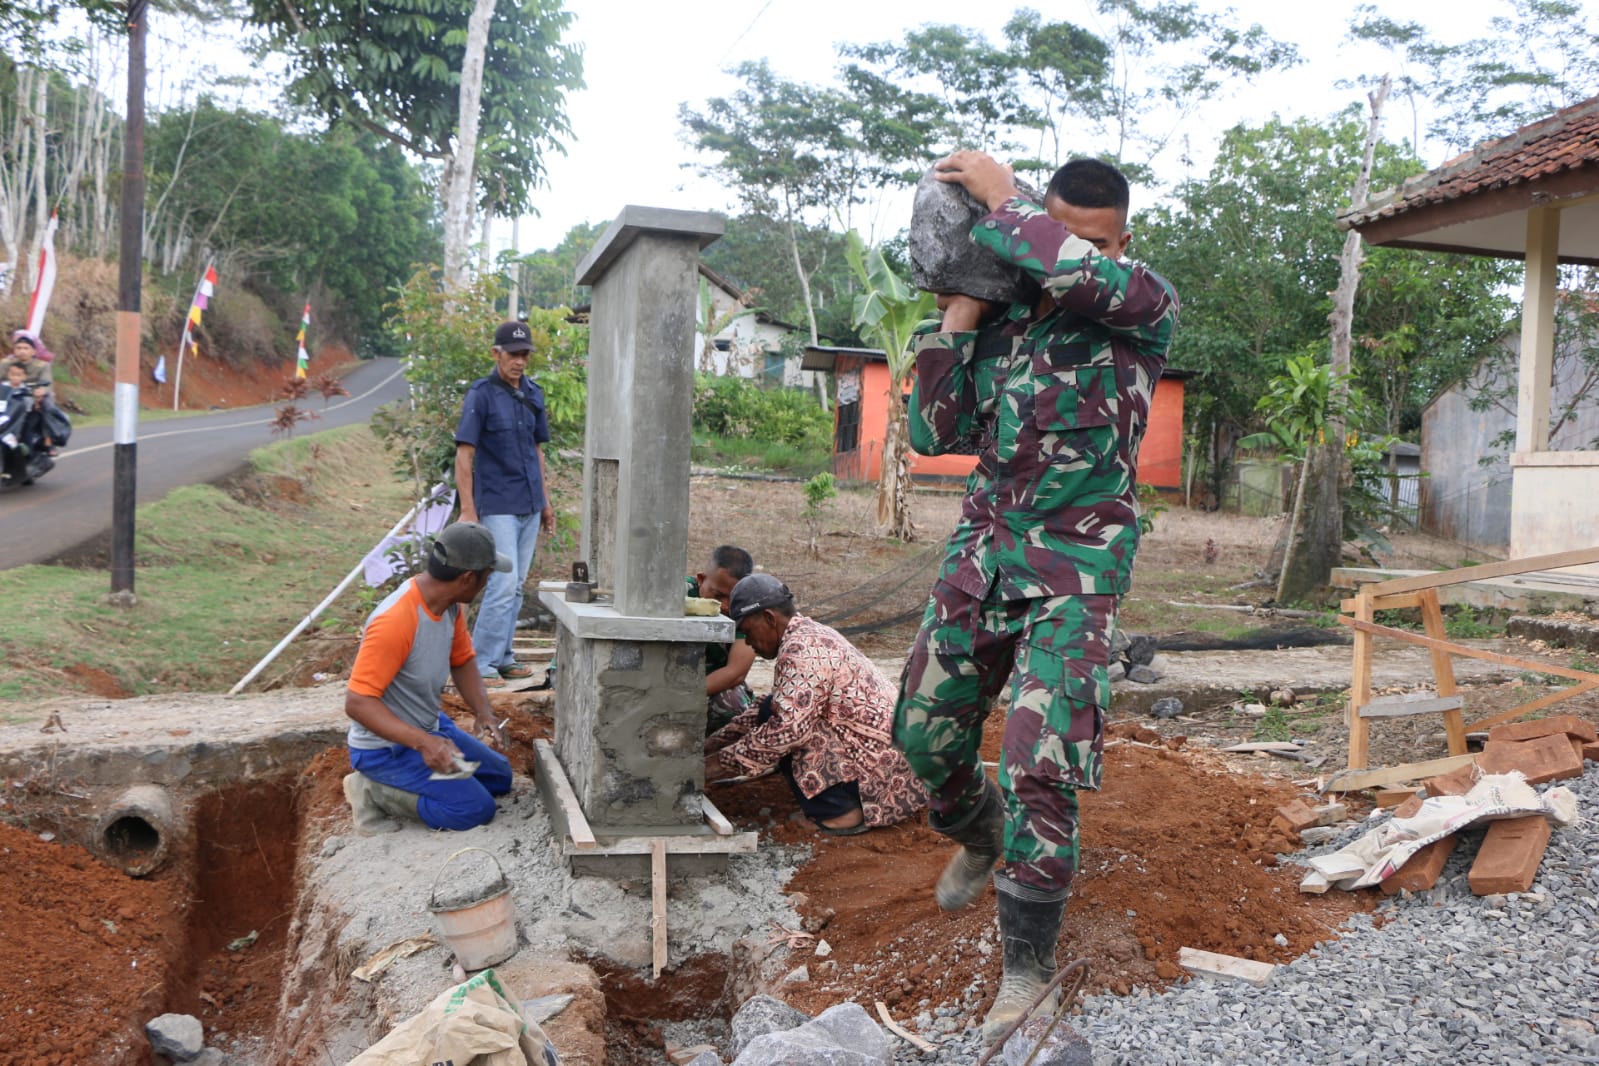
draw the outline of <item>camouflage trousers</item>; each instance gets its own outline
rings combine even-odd
[[[1078,788],[1098,789],[1102,770],[1104,708],[1109,704],[1108,664],[1118,602],[1115,595],[1073,595],[1014,601],[975,598],[941,581],[935,585],[921,628],[906,665],[895,715],[895,740],[926,789],[935,823],[951,824],[972,810],[982,797],[984,773],[980,751],[984,721],[1008,679],[1012,685],[997,779],[1005,800],[1004,873],[1019,883],[1046,890],[1068,887],[1079,865]]]

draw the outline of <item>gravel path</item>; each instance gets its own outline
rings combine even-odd
[[[1413,897],[1388,899],[1374,913],[1354,918],[1341,938],[1279,969],[1266,988],[1198,979],[1160,994],[1089,997],[1075,1023],[1092,1044],[1096,1066],[1272,1063],[1299,1066],[1387,1066],[1599,1063],[1599,810],[1599,769],[1591,766],[1583,778],[1562,782],[1579,796],[1579,823],[1555,830],[1534,884],[1527,894],[1481,897],[1471,895],[1466,878],[1484,830],[1466,830],[1437,887]],[[974,1031],[945,1035],[929,1024],[922,1035],[941,1042],[937,1055],[923,1056],[901,1041],[896,1048],[896,1063],[971,1064],[981,1052]],[[1342,839],[1314,849],[1319,855],[1343,845]]]

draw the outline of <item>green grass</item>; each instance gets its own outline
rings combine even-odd
[[[1291,737],[1291,730],[1289,720],[1280,706],[1270,706],[1264,716],[1257,721],[1252,736],[1256,741],[1270,741],[1287,742]]]
[[[393,480],[389,458],[363,425],[271,445],[251,457],[280,495],[251,491],[249,504],[212,486],[189,486],[137,511],[135,547],[137,607],[119,609],[104,602],[110,583],[105,570],[33,565],[0,573],[0,595],[15,603],[50,605],[33,613],[28,627],[11,627],[0,641],[0,699],[26,701],[0,710],[24,715],[39,694],[91,690],[85,672],[102,675],[128,694],[227,689],[328,593],[410,505],[408,487]],[[370,607],[370,596],[351,592],[337,601],[319,624],[267,671],[266,680],[292,672],[314,635],[343,637],[352,653],[354,628]],[[325,640],[316,644],[315,655],[343,654]]]
[[[752,438],[721,437],[695,433],[690,457],[696,465],[716,467],[736,467],[808,478],[831,469],[831,451],[827,449],[807,449],[779,442],[764,441]]]

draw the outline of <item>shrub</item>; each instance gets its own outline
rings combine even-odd
[[[789,388],[762,389],[746,378],[700,375],[696,378],[694,425],[696,430],[716,437],[758,440],[808,450],[827,447],[832,433],[832,418],[807,390]]]

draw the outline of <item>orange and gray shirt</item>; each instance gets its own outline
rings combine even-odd
[[[475,654],[459,604],[450,606],[440,616],[430,613],[413,577],[385,598],[367,620],[348,685],[349,691],[381,700],[398,719],[427,731],[437,728],[441,694],[453,668],[470,662]],[[346,736],[349,747],[358,749],[382,749],[392,743],[353,721]]]

